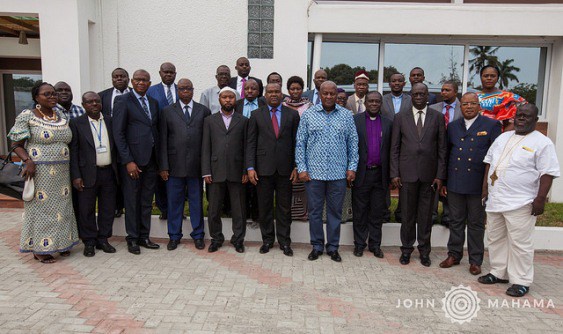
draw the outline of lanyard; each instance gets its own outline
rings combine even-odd
[[[99,141],[99,147],[102,147],[102,125],[100,121],[100,124],[99,131],[94,124],[94,122],[90,121],[91,125],[96,133]]]

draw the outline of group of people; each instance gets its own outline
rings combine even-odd
[[[82,239],[85,257],[95,256],[95,248],[111,254],[117,250],[109,243],[114,218],[124,210],[128,252],[139,255],[142,247],[157,250],[160,246],[149,239],[153,197],[167,220],[170,252],[181,243],[184,205],[188,201],[194,247],[204,250],[203,185],[208,199],[209,252],[216,252],[224,243],[221,218],[224,208],[231,212],[233,233],[230,242],[239,254],[245,251],[244,242],[247,216],[258,220],[263,242],[259,253],[267,254],[277,241],[283,254],[291,257],[291,222],[295,219],[309,219],[312,250],[307,259],[316,260],[325,252],[331,259],[340,263],[339,244],[343,207],[351,206],[355,256],[362,257],[366,248],[378,258],[385,257],[381,247],[383,222],[389,219],[390,189],[399,189],[399,206],[394,216],[401,221],[401,265],[409,264],[416,240],[422,266],[430,266],[432,219],[440,197],[448,213],[450,232],[447,258],[439,264],[443,269],[458,265],[462,259],[466,225],[470,274],[480,275],[483,260],[485,221],[489,226],[490,273],[478,279],[482,284],[513,283],[506,293],[516,297],[526,295],[533,278],[533,254],[532,233],[537,215],[542,214],[552,180],[560,174],[553,142],[535,130],[539,110],[515,94],[495,88],[500,72],[493,65],[481,68],[482,92],[465,94],[458,100],[458,86],[453,80],[443,83],[440,102],[427,90],[423,69],[416,67],[410,71],[411,92],[404,92],[405,76],[397,72],[390,77],[390,94],[369,91],[369,75],[363,70],[355,74],[354,93],[348,97],[321,69],[314,73],[314,89],[305,92],[303,78],[292,76],[286,82],[288,96],[282,93],[282,76],[274,71],[268,76],[265,87],[260,79],[250,76],[251,65],[247,57],[237,59],[233,78],[227,65],[217,67],[217,84],[202,93],[199,104],[193,100],[194,83],[185,77],[177,81],[174,64],[162,63],[159,72],[162,82],[153,86],[148,71],[135,70],[130,81],[128,72],[120,67],[112,72],[112,87],[99,93],[88,91],[82,95],[82,108],[72,104],[72,90],[67,83],[38,83],[31,91],[36,107],[22,112],[8,135],[16,153],[24,162],[23,177],[35,179],[35,197],[26,203],[20,248],[45,264],[55,262],[54,253],[64,256]]]

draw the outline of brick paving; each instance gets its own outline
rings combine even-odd
[[[0,311],[0,333],[163,333],[176,332],[199,333],[413,333],[445,333],[458,332],[481,333],[548,333],[563,332],[563,252],[535,252],[535,281],[526,299],[513,299],[504,294],[507,285],[486,286],[476,283],[476,277],[469,274],[466,259],[458,266],[448,269],[440,269],[437,264],[446,257],[446,250],[442,248],[433,249],[431,268],[422,267],[415,255],[408,266],[399,265],[399,247],[384,247],[385,259],[377,259],[368,252],[361,258],[353,257],[351,247],[341,247],[342,263],[335,263],[325,255],[315,262],[307,261],[310,245],[294,244],[295,257],[286,257],[276,248],[263,255],[258,252],[260,243],[247,243],[246,253],[238,255],[228,243],[216,253],[196,250],[192,242],[184,241],[175,252],[166,251],[166,240],[156,239],[161,245],[161,250],[142,250],[142,254],[137,256],[127,253],[124,238],[112,238],[111,242],[117,249],[117,254],[106,254],[98,250],[95,257],[87,258],[82,255],[82,246],[76,247],[69,258],[59,258],[56,264],[41,264],[30,255],[18,253],[22,209],[0,209]],[[450,292],[448,305],[454,309],[449,314],[459,318],[454,323],[447,317],[442,307],[446,292]],[[465,315],[477,304],[481,307],[471,321],[459,320]],[[475,292],[480,302],[471,302],[471,290]],[[486,262],[483,267],[485,274],[489,266]],[[462,289],[450,290],[461,285]]]

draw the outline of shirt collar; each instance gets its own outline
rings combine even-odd
[[[244,101],[245,101],[244,105],[249,105],[249,104],[253,105],[257,105],[258,101],[258,98],[256,98],[252,101],[248,101],[245,97]]]
[[[220,112],[222,117],[229,118],[231,118],[234,114],[234,110],[233,113],[232,111],[230,115],[226,115],[221,108]]]
[[[137,99],[141,99],[139,98],[144,97],[146,98],[146,93],[145,96],[142,96],[139,94],[134,90],[132,90],[133,93]]]
[[[277,107],[276,108],[276,112],[281,112],[281,105]],[[273,107],[269,105],[268,104],[268,108],[271,113],[273,108]]]
[[[237,80],[238,82],[242,81],[243,77],[241,77],[237,75]],[[249,80],[249,76],[243,78],[247,81]]]
[[[403,93],[400,94],[402,95],[396,96],[392,94],[391,95],[392,98],[395,99],[402,99],[403,95]]]
[[[94,122],[99,122],[103,121],[103,115],[100,111],[100,116],[98,120],[92,118],[88,116],[86,117],[88,117],[89,121]]]
[[[114,86],[113,93],[116,94],[124,94],[130,92],[130,91],[129,87],[126,87],[124,91],[123,92],[123,93],[116,88]]]
[[[412,109],[413,114],[417,115],[419,110],[418,108],[417,110],[417,108],[413,106]],[[427,111],[427,106],[425,106],[422,110],[423,114],[425,115]]]
[[[193,110],[193,98],[187,105],[188,106],[189,110]],[[180,104],[182,110],[184,110],[184,108],[186,105],[186,104],[184,104],[180,99],[178,100]]]

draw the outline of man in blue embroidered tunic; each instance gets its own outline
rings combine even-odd
[[[337,86],[333,81],[326,81],[320,87],[321,103],[310,108],[302,115],[297,134],[296,145],[296,162],[299,174],[299,179],[304,182],[307,192],[311,242],[313,249],[307,259],[315,260],[324,253],[325,243],[322,216],[323,207],[326,200],[327,210],[327,236],[326,249],[332,260],[340,262],[341,258],[338,252],[342,209],[347,184],[350,185],[354,180],[358,162],[358,137],[353,118],[350,111],[336,104]]]

